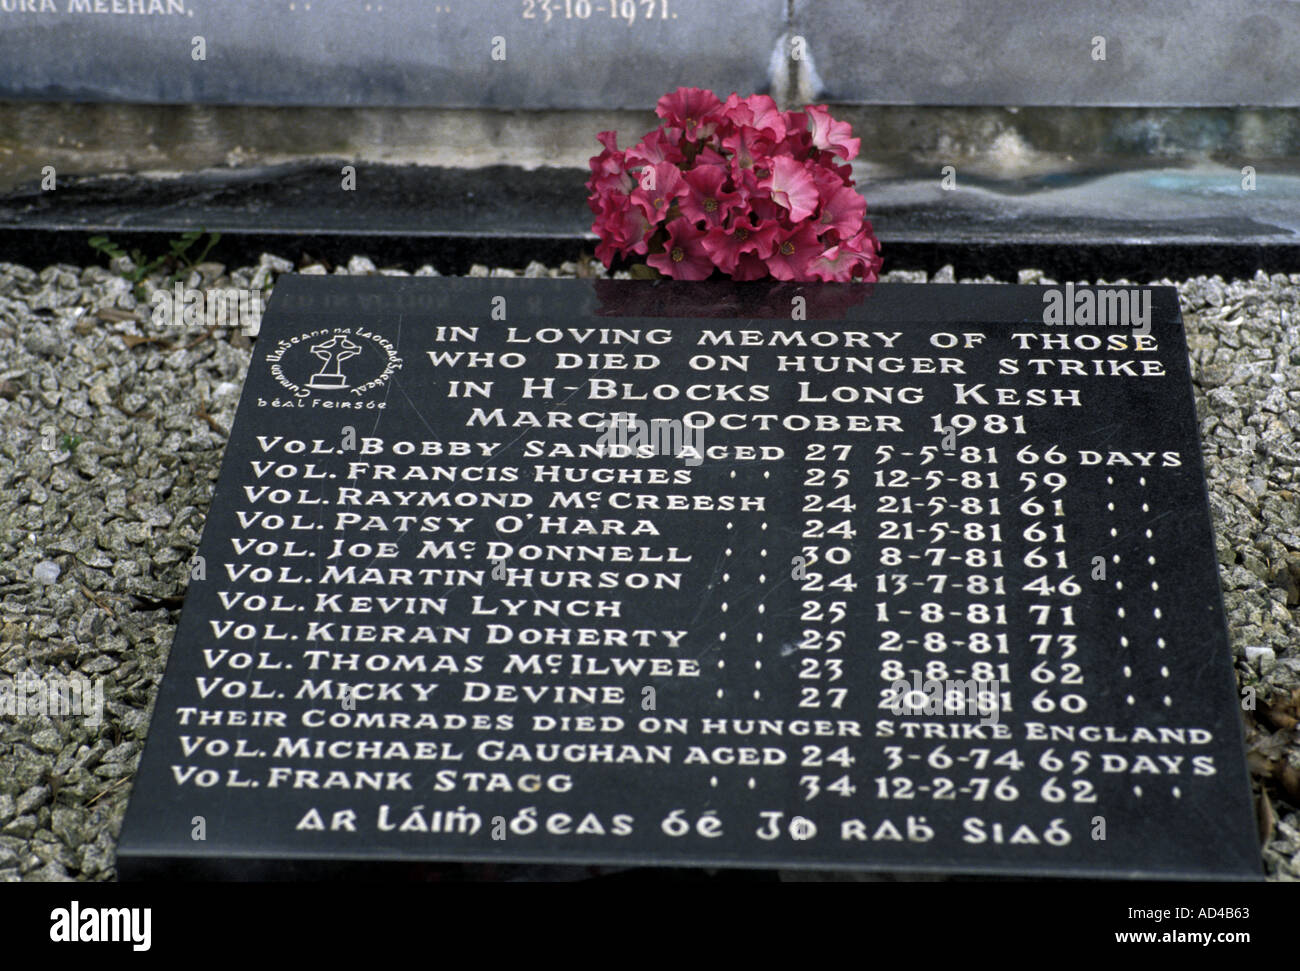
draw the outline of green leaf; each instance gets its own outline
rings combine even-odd
[[[111,258],[118,258],[126,255],[120,248],[113,243],[107,236],[100,235],[92,237],[88,240],[88,244],[95,250],[104,254]]]
[[[209,239],[206,245],[194,262],[199,263],[204,262],[212,249],[221,238],[221,233],[214,232],[209,235]]]
[[[645,264],[633,264],[629,269],[630,274],[633,279],[648,280],[658,279],[663,276],[658,270]]]
[[[170,246],[171,252],[173,256],[179,257],[189,249],[199,238],[202,234],[202,230],[193,230],[184,234],[178,239],[173,241]]]

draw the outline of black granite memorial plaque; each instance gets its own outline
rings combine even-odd
[[[662,93],[684,85],[748,92],[767,90],[769,59],[784,31],[786,6],[783,0],[729,0],[725,3],[676,0],[390,0],[376,4],[331,0],[292,3],[275,0],[57,0],[20,0],[0,6],[0,97],[43,99],[217,104],[527,108],[652,108]],[[719,17],[725,18],[725,40],[719,42]]]
[[[121,874],[244,877],[303,872],[311,864],[415,866],[449,862],[840,868],[1004,874],[1249,879],[1260,871],[1177,296],[1171,288],[1102,291],[1025,287],[288,278],[278,282],[258,339],[118,849]]]

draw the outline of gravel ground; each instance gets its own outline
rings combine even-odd
[[[0,678],[27,676],[103,679],[106,713],[98,726],[80,718],[0,717],[0,881],[112,880],[115,843],[187,582],[187,564],[195,550],[248,363],[251,341],[241,332],[199,327],[161,332],[146,322],[151,308],[118,273],[130,266],[116,261],[112,268],[62,265],[37,270],[0,262],[0,589]],[[1178,286],[1185,316],[1226,607],[1240,684],[1256,691],[1258,706],[1246,718],[1263,842],[1262,857],[1271,880],[1300,881],[1300,446],[1300,275],[1260,275],[1246,281],[1209,278],[1157,282]],[[266,287],[291,264],[266,254],[257,266],[228,271],[219,264],[200,264],[185,282],[187,286]],[[474,266],[470,276],[604,276],[603,267],[585,263],[513,271]],[[406,275],[357,256],[335,273]],[[884,279],[925,283],[925,273],[895,272]],[[1037,271],[1025,270],[1021,282],[1045,282]],[[946,267],[931,282],[955,282]]]

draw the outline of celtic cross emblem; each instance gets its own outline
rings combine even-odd
[[[320,370],[311,376],[306,385],[311,388],[334,390],[347,387],[347,380],[340,370],[341,362],[361,353],[361,346],[342,334],[336,334],[327,340],[311,346],[308,350],[324,362]]]

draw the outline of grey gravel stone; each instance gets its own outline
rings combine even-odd
[[[67,847],[74,849],[80,847],[84,839],[83,822],[83,815],[81,811],[66,807],[56,807],[51,811],[50,828],[54,835],[58,836]]]
[[[50,794],[48,787],[42,786],[34,786],[21,794],[16,801],[15,806],[17,813],[21,815],[28,814],[46,802]]]
[[[34,332],[26,335],[23,340],[23,347],[34,355],[44,357],[55,357],[61,352],[61,346],[57,338],[47,332]],[[34,299],[29,306],[33,309],[40,309]]]
[[[58,564],[52,561],[44,560],[34,565],[32,569],[33,578],[38,582],[44,584],[52,584],[57,583],[61,570]]]
[[[1246,646],[1244,649],[1244,654],[1247,661],[1262,664],[1273,661],[1277,658],[1272,648],[1256,646]]]
[[[111,850],[95,845],[87,845],[82,848],[79,866],[81,877],[89,879],[106,879],[110,876],[109,872],[113,864],[114,857]]]
[[[73,878],[69,875],[63,865],[57,862],[51,861],[39,869],[27,874],[25,879],[34,882],[72,882]]]
[[[37,818],[33,815],[26,815],[17,817],[5,825],[0,831],[6,835],[28,838],[35,833],[37,826]]]
[[[920,284],[928,282],[928,274],[924,271],[896,271],[890,274],[890,282]]]
[[[260,255],[259,264],[259,268],[264,267],[269,269],[276,273],[288,273],[293,271],[293,266],[292,262],[284,258],[269,254],[264,253]]]
[[[41,752],[52,753],[59,751],[63,746],[65,741],[64,737],[56,728],[48,727],[33,732],[29,739],[31,746]],[[20,806],[19,812],[23,811]]]

